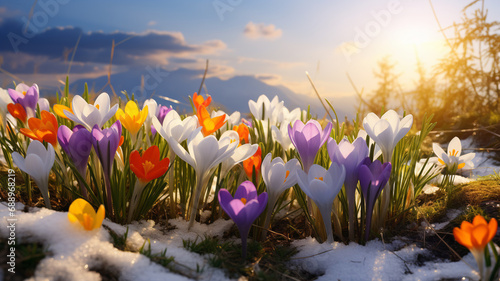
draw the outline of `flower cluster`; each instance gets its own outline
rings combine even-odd
[[[71,97],[67,93],[51,108],[47,100],[39,99],[38,87],[19,84],[16,88],[0,92],[0,112],[5,126],[15,130],[8,135],[3,129],[5,150],[12,152],[12,161],[19,169],[32,178],[39,189],[47,207],[51,208],[51,200],[67,196],[76,197],[68,215],[71,222],[78,222],[87,230],[99,228],[105,216],[116,222],[127,223],[141,218],[159,203],[167,203],[169,218],[184,217],[192,228],[202,210],[211,210],[210,220],[222,215],[219,208],[235,221],[242,239],[242,254],[246,256],[246,240],[254,223],[259,224],[253,236],[265,238],[276,214],[286,206],[302,208],[319,240],[333,242],[334,235],[341,240],[346,229],[350,241],[365,242],[373,236],[372,229],[379,229],[389,217],[405,211],[418,191],[411,188],[427,183],[430,177],[415,176],[416,168],[423,171],[430,169],[416,157],[420,157],[419,144],[426,133],[407,136],[413,122],[411,115],[401,117],[391,109],[380,117],[370,112],[362,122],[364,129],[346,133],[345,124],[340,127],[338,120],[317,120],[298,108],[289,111],[278,97],[271,99],[263,95],[255,101],[249,101],[250,118],[244,119],[239,112],[228,114],[211,108],[212,97],[193,94],[193,115],[181,115],[173,108],[160,105],[152,98],[143,102],[128,99],[126,103],[113,101],[107,93],[100,93],[92,103],[88,92]],[[431,163],[446,165],[450,173],[470,166],[471,154],[461,156],[460,140],[453,139],[447,153],[435,144],[434,149],[439,159]],[[461,241],[469,241],[463,232],[458,231]],[[412,145],[418,148],[410,151],[406,148]],[[61,190],[71,190],[71,196]],[[92,206],[100,206],[96,213]]]

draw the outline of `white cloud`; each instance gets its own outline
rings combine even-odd
[[[282,33],[282,30],[278,28],[273,24],[269,24],[267,25],[263,23],[258,23],[256,24],[252,22],[249,22],[245,27],[244,31],[244,35],[249,38],[254,39],[258,39],[262,38],[269,39],[273,39],[281,37]]]
[[[152,20],[153,21],[149,21],[148,24],[148,26],[153,26],[157,24],[157,22]]]

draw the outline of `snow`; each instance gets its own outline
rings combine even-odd
[[[480,151],[482,152],[474,151],[475,148],[477,148],[474,144],[472,137],[467,138],[461,141],[463,153],[475,152],[475,157],[471,160],[474,164],[474,169],[467,171],[466,175],[467,174],[474,178],[485,176],[500,172],[500,166],[496,165],[494,160],[491,159],[487,156],[491,156],[492,152]]]
[[[34,277],[28,280],[100,280],[101,276],[95,270],[105,269],[118,275],[120,280],[191,280],[195,278],[199,280],[228,280],[222,270],[210,267],[206,257],[184,250],[182,241],[189,239],[201,239],[206,236],[220,237],[234,224],[230,221],[218,220],[209,225],[196,223],[191,231],[187,230],[188,222],[181,219],[173,219],[168,222],[176,228],[167,231],[150,220],[130,223],[127,244],[129,248],[138,249],[150,238],[152,253],[161,253],[166,247],[168,256],[174,256],[177,269],[186,274],[180,275],[150,261],[146,256],[136,253],[119,250],[112,245],[110,235],[104,227],[90,232],[84,231],[79,225],[71,224],[67,218],[67,212],[58,212],[44,208],[31,208],[29,213],[20,211],[24,206],[19,204],[17,213],[16,235],[18,243],[41,242],[49,253],[38,265]],[[337,242],[321,244],[311,237],[291,242],[299,250],[290,263],[291,269],[302,270],[319,276],[318,280],[439,280],[443,278],[460,278],[464,277],[474,280],[478,279],[477,273],[463,262],[451,262],[444,260],[435,260],[428,251],[399,238],[390,243],[384,243],[378,240],[369,241],[366,246],[353,243],[346,245]],[[102,223],[120,235],[126,231],[126,227],[106,220]],[[0,216],[5,223],[9,213],[5,204],[0,203]],[[464,257],[464,261],[474,267],[475,261],[471,254]],[[0,237],[7,237],[7,227],[0,227]],[[428,262],[419,262],[419,256],[430,257]],[[455,217],[457,212],[451,210],[448,215],[448,219]],[[196,273],[196,267],[203,268],[201,275]]]
[[[422,263],[418,260],[419,256],[430,256],[429,252],[425,249],[420,248],[413,244],[408,244],[404,241],[399,239],[391,243],[384,243],[378,240],[369,241],[366,246],[353,243],[346,245],[337,242],[320,244],[313,237],[295,241],[291,244],[301,250],[293,257],[292,264],[296,269],[303,270],[312,274],[321,275],[317,280],[399,280],[440,280],[444,278],[450,278],[459,279],[463,277],[476,281],[480,276],[463,262],[451,262],[443,260],[434,260]],[[462,259],[475,268],[476,264],[471,253]]]
[[[29,213],[16,211],[16,235],[17,243],[26,243],[35,242],[42,243],[49,253],[37,266],[34,278],[29,280],[82,280],[89,281],[102,279],[94,270],[103,268],[117,274],[120,280],[191,280],[187,277],[171,272],[165,268],[151,261],[146,256],[136,253],[118,250],[111,242],[111,238],[107,230],[103,228],[88,232],[79,225],[70,223],[65,212],[58,212],[44,208],[31,208]],[[154,221],[146,221],[130,224],[127,245],[138,250],[146,240],[150,239],[152,253],[160,253],[167,248],[167,256],[174,256],[176,264],[181,265],[180,270],[198,280],[227,280],[222,270],[209,267],[206,257],[188,251],[183,248],[182,240],[201,238],[208,236],[220,236],[233,225],[231,221],[219,220],[210,225],[196,223],[191,232],[187,231],[187,222],[179,219],[169,221],[178,228],[164,233],[155,227]],[[103,224],[120,234],[126,232],[126,227],[113,223],[106,219]],[[0,205],[0,213],[1,221],[6,225],[9,212],[3,201]],[[8,234],[8,227],[0,227],[0,237],[6,238]],[[201,275],[196,274],[197,267],[205,269]],[[25,206],[19,205],[18,211]],[[4,276],[12,273],[4,272]]]

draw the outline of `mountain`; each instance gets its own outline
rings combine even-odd
[[[148,68],[140,70],[133,70],[117,73],[111,75],[111,82],[117,94],[124,90],[130,93],[135,93],[135,97],[140,101],[152,97],[160,103],[166,105],[170,105],[181,111],[190,111],[190,106],[187,97],[197,91],[201,82],[202,71],[183,69],[171,71],[161,68],[155,69]],[[265,94],[271,99],[276,95],[282,100],[287,108],[291,110],[297,107],[304,109],[310,104],[312,113],[322,117],[325,111],[316,96],[308,96],[296,93],[286,87],[269,85],[252,76],[241,75],[225,80],[215,77],[205,79],[205,85],[214,102],[227,112],[239,111],[243,113],[249,113],[248,100],[256,100],[261,94]],[[341,121],[346,114],[350,120],[355,116],[354,97],[346,97],[332,100],[331,101]],[[93,79],[81,79],[70,84],[71,93],[82,93],[86,82],[91,89],[100,91],[107,82],[107,75]],[[174,104],[159,97],[161,96],[180,101],[180,104]],[[141,95],[141,76],[144,76],[144,91]],[[111,89],[107,86],[103,91],[111,93]]]

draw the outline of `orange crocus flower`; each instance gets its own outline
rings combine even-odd
[[[27,114],[24,108],[21,104],[17,103],[18,104],[11,103],[7,105],[8,112],[14,117],[20,120],[24,123],[25,123],[27,118]]]
[[[460,228],[456,227],[454,228],[453,233],[456,241],[467,248],[472,251],[477,251],[482,252],[485,248],[488,243],[492,240],[495,235],[497,231],[498,224],[496,219],[492,218],[488,224],[481,215],[477,215],[473,220],[472,224],[466,221],[463,221]]]
[[[236,131],[238,133],[239,137],[240,144],[243,143],[243,139],[244,141],[244,143],[249,143],[249,129],[246,125],[242,123],[242,124],[233,126],[233,130]]]
[[[167,158],[160,160],[160,152],[157,146],[153,145],[146,150],[141,157],[140,153],[134,149],[130,155],[130,168],[138,178],[138,179],[144,183],[146,183],[159,177],[166,173],[169,167],[170,160]]]
[[[243,161],[243,167],[249,179],[252,179],[253,170],[255,166],[255,169],[256,175],[260,174],[261,165],[262,161],[262,154],[260,146],[259,147],[254,155],[247,159]],[[258,182],[258,178],[257,176],[257,180]]]
[[[201,105],[200,105],[197,110],[197,115],[199,123],[203,128],[202,127],[202,132],[204,136],[207,136],[211,134],[221,128],[225,123],[225,115],[217,116],[213,118],[211,118],[205,106]]]
[[[208,107],[210,104],[212,100],[211,96],[208,96],[206,100],[202,97],[204,96],[199,95],[196,93],[194,93],[193,98],[193,102],[195,106],[196,109],[198,109],[200,105],[203,105],[204,107]]]
[[[71,108],[61,104],[55,104],[53,107],[54,113],[63,118],[70,120],[64,113],[64,109],[72,114],[74,114],[72,109]]]
[[[41,119],[33,117],[28,120],[28,125],[29,129],[25,128],[21,128],[20,132],[26,136],[34,140],[37,140],[41,142],[45,141],[51,144],[55,149],[57,146],[57,135],[58,125],[56,117],[51,113],[45,110],[41,112]]]

